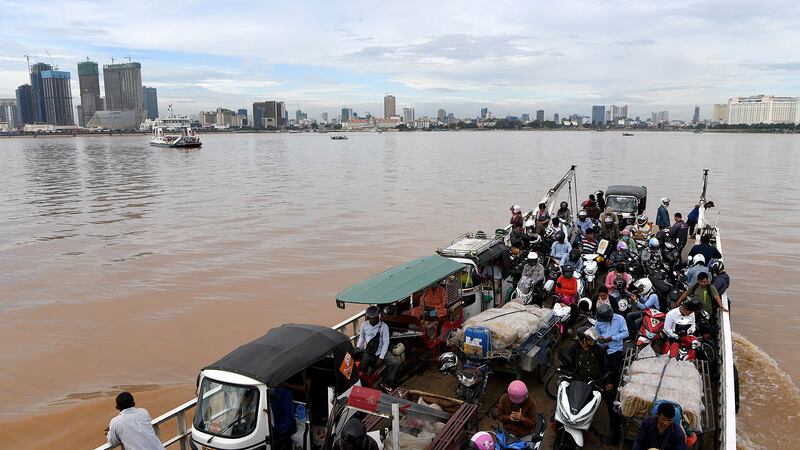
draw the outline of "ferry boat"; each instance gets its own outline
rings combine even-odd
[[[177,148],[199,148],[202,144],[195,130],[191,128],[191,122],[189,118],[185,116],[175,116],[170,106],[170,114],[164,118],[158,118],[153,121],[152,128],[153,132],[150,142],[150,146]]]
[[[299,324],[285,324],[203,368],[197,378],[198,397],[153,420],[155,429],[177,428],[178,434],[164,442],[186,448],[212,450],[296,448],[328,450],[348,419],[357,416],[380,446],[415,438],[404,431],[402,419],[411,418],[416,428],[428,422],[434,431],[419,449],[464,449],[472,432],[496,430],[495,435],[508,437],[493,420],[491,410],[512,379],[524,380],[538,407],[537,428],[527,448],[628,449],[644,417],[637,413],[627,414],[625,400],[618,392],[613,408],[624,416],[622,445],[612,445],[606,440],[605,407],[583,428],[559,428],[560,404],[581,396],[589,407],[593,395],[568,393],[570,382],[555,367],[572,341],[557,325],[560,320],[556,304],[528,305],[513,301],[513,276],[505,277],[508,263],[519,257],[513,253],[506,226],[489,235],[483,232],[468,233],[438,248],[434,254],[404,263],[377,274],[337,294],[336,307],[356,306],[358,312],[331,328]],[[738,380],[734,364],[728,295],[724,293],[721,298],[729,311],[718,311],[714,347],[707,358],[675,365],[696,372],[700,384],[696,400],[702,403],[698,415],[689,418],[689,404],[683,404],[685,432],[698,438],[689,448],[736,450],[736,414],[738,410]],[[390,350],[401,362],[400,378],[390,392],[379,391],[381,369],[365,373],[357,362],[355,345],[368,305],[377,305],[390,331]],[[486,328],[467,326],[486,313],[499,323],[504,316],[536,314],[539,321],[520,337],[518,346],[502,350],[493,349]],[[661,385],[672,358],[651,356],[629,343],[619,383],[621,393],[633,379],[635,362],[648,359],[664,362],[654,397],[643,405],[647,416],[654,402],[664,400]],[[552,216],[559,204],[559,194],[567,189],[569,203],[578,204],[576,169],[574,165],[542,199]],[[708,221],[701,206],[696,237],[709,236],[713,245],[724,255],[720,229]],[[630,201],[620,203],[641,214],[646,203],[646,187],[631,186]],[[475,365],[439,365],[437,361],[449,361],[448,349]],[[289,434],[280,434],[276,423],[287,423],[281,415],[290,414]],[[705,204],[709,170],[704,170],[700,206]],[[612,195],[625,196],[625,185],[616,185]],[[186,415],[194,415],[193,426],[187,426]],[[548,416],[554,430],[544,425]],[[282,397],[286,407],[277,407]],[[595,396],[594,412],[600,404]],[[177,427],[166,424],[177,419]],[[112,449],[109,444],[96,450]],[[473,278],[482,273],[482,282]]]
[[[343,135],[337,135],[333,136],[330,136],[331,140],[348,140],[348,137]]]

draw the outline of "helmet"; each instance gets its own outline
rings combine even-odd
[[[632,283],[636,287],[643,297],[649,295],[653,288],[652,282],[647,278],[642,278]]]
[[[565,240],[566,236],[564,232],[562,231],[560,231],[556,233],[556,240],[560,242],[564,240]]]
[[[683,304],[686,308],[693,312],[697,312],[703,309],[703,301],[695,297],[688,297]]]
[[[614,280],[613,284],[615,289],[620,291],[625,289],[627,285],[626,280],[622,277],[618,277]]]
[[[583,326],[577,330],[577,334],[578,338],[582,340],[582,339],[589,338],[596,341],[597,337],[596,331],[594,327],[587,326]]]
[[[573,266],[569,264],[567,264],[562,267],[562,272],[565,276],[570,277],[574,274],[575,270]]]
[[[569,260],[574,261],[578,261],[581,257],[581,252],[579,249],[573,248],[569,253],[569,257],[568,255]]]
[[[657,238],[653,237],[648,240],[648,247],[652,249],[656,249],[659,248],[660,244],[659,240]]]
[[[556,234],[556,233],[555,229],[551,227],[547,227],[545,231],[545,236],[552,239]]]
[[[583,210],[582,210],[578,212],[578,217],[581,218],[586,218],[588,215],[587,211]]]
[[[568,203],[566,201],[562,201],[560,204],[560,209],[567,209],[568,207]]]
[[[454,352],[447,352],[440,355],[438,359],[440,363],[439,372],[446,372],[457,367],[458,359]]]
[[[346,423],[341,432],[341,440],[346,444],[347,448],[356,448],[360,447],[364,439],[367,435],[366,429],[361,419],[353,415]]]
[[[670,203],[670,199],[667,197],[665,197],[660,199],[661,203],[664,206],[668,206]]]
[[[523,403],[526,399],[528,394],[528,389],[524,382],[519,380],[515,380],[510,383],[507,389],[508,397],[511,402],[517,404]]]
[[[520,205],[514,205],[511,207],[511,211],[514,213],[521,213],[522,210]]]
[[[393,355],[398,356],[402,355],[405,351],[405,347],[403,343],[402,342],[397,344],[393,347],[391,351]]]
[[[577,305],[580,312],[587,313],[591,310],[592,306],[592,302],[591,299],[587,297],[584,297],[579,300]]]
[[[718,274],[725,270],[724,264],[722,260],[717,259],[712,262],[710,266],[710,271],[714,274]]]
[[[539,234],[533,234],[530,238],[530,244],[532,247],[539,244],[541,242],[542,238]]]
[[[626,312],[629,308],[629,301],[625,298],[621,298],[618,302],[617,306],[618,310],[622,313]]]
[[[495,446],[494,438],[491,434],[487,432],[482,431],[474,434],[470,440],[472,450],[494,450]]]
[[[649,220],[648,216],[644,214],[641,214],[637,219],[637,223],[639,226],[643,226],[647,224]]]
[[[631,233],[630,229],[626,227],[626,228],[622,230],[621,234],[626,237],[630,237]]]
[[[602,196],[604,195],[604,191],[600,190],[599,190],[595,192],[595,195],[598,196]]]
[[[377,306],[373,305],[366,309],[365,315],[367,319],[378,318],[380,315],[380,310]]]
[[[529,219],[524,222],[524,226],[527,228],[531,227],[535,227],[535,222],[533,219]]]
[[[538,254],[534,251],[532,251],[528,253],[527,258],[530,261],[534,261],[534,262],[538,260]]]
[[[597,306],[597,311],[596,316],[598,321],[608,322],[612,320],[613,316],[613,311],[610,305],[606,303],[603,303]]]
[[[588,208],[587,207],[591,206],[592,202],[590,200],[586,200],[582,203],[582,207],[584,208]]]
[[[680,315],[677,319],[676,318],[674,331],[677,335],[682,336],[687,335],[692,324],[692,319],[688,316],[684,316]]]
[[[692,259],[692,265],[696,265],[701,264],[699,263],[705,264],[706,262],[704,255],[700,254],[696,254]]]
[[[621,241],[619,242],[618,243],[616,248],[619,252],[619,250],[627,250],[628,248],[628,246],[625,242]]]

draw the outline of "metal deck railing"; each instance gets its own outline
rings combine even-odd
[[[167,440],[162,442],[166,448],[178,442],[181,450],[190,450],[189,440],[191,432],[191,428],[187,426],[186,416],[188,412],[194,409],[198,400],[194,398],[152,420],[152,425],[157,436],[161,439],[161,428],[166,425],[174,418],[177,423],[177,434]],[[122,448],[121,445],[114,446],[107,443],[96,448],[95,450],[108,450],[116,448]]]

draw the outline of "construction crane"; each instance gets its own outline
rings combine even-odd
[[[54,70],[58,71],[59,69],[59,68],[54,62],[52,58],[47,49],[45,49],[45,51],[47,55],[51,62],[51,64]]]
[[[31,55],[26,53],[24,56],[25,56],[27,61],[28,73],[30,73],[30,57]]]

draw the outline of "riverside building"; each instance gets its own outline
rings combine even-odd
[[[141,77],[141,64],[137,62],[103,65],[103,71],[105,94],[105,109],[112,111],[143,110],[144,106],[143,89]]]
[[[392,117],[396,116],[396,98],[392,95],[387,94],[384,98],[384,119],[389,119]]]
[[[69,126],[75,126],[72,102],[70,79],[70,73],[65,71],[47,70],[40,73],[43,91],[46,123],[54,125]]]
[[[772,123],[800,123],[800,108],[798,108],[798,97],[782,97],[763,95],[744,97],[736,97],[728,100],[727,124],[745,124],[749,125],[763,123],[769,124]]]
[[[101,104],[100,95],[99,73],[98,64],[88,60],[77,64],[78,69],[81,107],[78,122],[79,126],[84,127],[91,119],[94,115],[96,111],[103,109]]]

